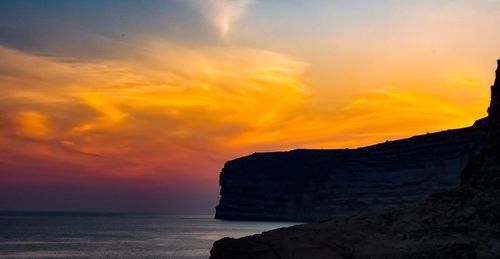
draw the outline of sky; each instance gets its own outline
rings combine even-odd
[[[213,213],[219,197],[218,176],[225,161],[256,152],[288,150],[299,148],[353,148],[430,132],[469,126],[477,119],[485,116],[497,61],[500,56],[500,1],[432,0],[301,1],[297,0],[157,0],[15,1],[4,0],[0,5],[0,210],[36,210],[189,213]]]

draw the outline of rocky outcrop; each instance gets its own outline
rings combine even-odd
[[[352,215],[363,209],[380,208],[421,200],[435,190],[444,190],[453,188],[458,184],[460,172],[473,155],[477,153],[483,142],[488,123],[484,118],[471,127],[423,135],[401,140],[355,149],[329,150],[295,150],[287,152],[257,153],[227,162],[220,175],[221,195],[220,202],[216,209],[216,218],[238,220],[284,220],[301,222],[323,220],[338,216]]]
[[[436,192],[420,203],[376,211],[366,211],[356,216],[319,223],[309,224],[280,229],[257,235],[236,239],[225,238],[216,242],[211,252],[211,259],[240,259],[261,258],[272,259],[283,258],[292,259],[313,258],[317,259],[328,258],[500,258],[500,83],[500,67],[497,71],[497,80],[494,85],[488,120],[489,125],[484,147],[480,151],[466,166],[462,172],[460,185],[452,190]]]

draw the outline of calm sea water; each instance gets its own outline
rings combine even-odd
[[[214,241],[226,236],[231,237],[239,237],[253,234],[281,227],[293,225],[293,223],[265,222],[242,222],[214,220],[211,215],[136,215],[126,214],[28,213],[0,213],[0,258],[159,258],[188,259],[208,258],[210,249]]]

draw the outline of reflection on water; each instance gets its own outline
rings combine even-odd
[[[240,237],[294,224],[295,223],[264,222],[243,222],[214,220],[211,215],[142,215],[120,214],[81,214],[73,213],[69,214],[51,213],[5,213],[0,215],[0,258],[137,258],[157,258],[188,259],[208,258],[210,249],[213,242],[223,237]]]

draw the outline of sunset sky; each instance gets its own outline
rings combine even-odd
[[[485,115],[497,60],[500,56],[500,1],[436,0],[318,1],[286,0],[203,0],[131,1],[74,0],[14,1],[0,1],[0,210],[62,210],[188,213],[213,213],[219,197],[218,175],[225,161],[256,152],[286,150],[298,148],[334,148],[357,147],[429,132],[468,126]]]

